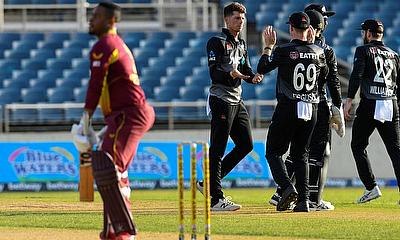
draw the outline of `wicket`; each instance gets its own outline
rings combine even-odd
[[[197,179],[196,168],[197,156],[196,158],[197,145],[201,145],[203,156],[204,195],[205,201],[204,209],[205,231],[205,240],[211,240],[211,223],[210,200],[210,189],[209,187],[210,181],[209,164],[209,144],[205,142],[182,142],[178,144],[177,150],[178,160],[177,158],[178,172],[178,182],[179,204],[179,240],[184,240],[184,172],[183,149],[185,145],[190,146],[190,164],[191,168],[190,177],[191,203],[191,226],[192,224],[191,233],[191,240],[197,240],[196,214],[196,183]]]

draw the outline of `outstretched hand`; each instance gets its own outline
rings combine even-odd
[[[272,47],[277,43],[277,38],[276,31],[272,29],[274,28],[271,26],[267,26],[263,32],[264,42],[266,47],[274,48]]]

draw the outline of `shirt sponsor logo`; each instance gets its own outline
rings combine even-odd
[[[294,60],[299,58],[299,52],[297,51],[293,51],[289,53],[289,57]]]
[[[101,66],[101,62],[99,61],[93,61],[92,66],[93,67],[100,67]]]
[[[209,59],[207,60],[211,61],[215,61],[216,59],[215,53],[212,51],[210,51],[208,55],[209,55]]]

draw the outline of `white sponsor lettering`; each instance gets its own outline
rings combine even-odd
[[[319,56],[315,53],[310,53],[304,52],[306,53],[300,52],[300,58],[303,59],[319,59]]]
[[[101,62],[99,61],[93,61],[92,66],[93,67],[100,67],[101,66]]]
[[[389,96],[393,96],[393,89],[390,89],[384,86],[370,86],[370,94],[386,96],[391,97]]]

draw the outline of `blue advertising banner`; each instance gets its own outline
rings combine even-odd
[[[79,155],[73,144],[69,142],[42,142],[40,143],[0,143],[0,182],[5,183],[38,182],[79,182]],[[129,175],[131,180],[177,180],[177,142],[171,142],[164,143],[160,142],[143,142],[139,146],[136,156],[129,168]],[[243,159],[227,177],[228,180],[237,178],[270,179],[271,177],[267,164],[264,158],[264,143],[255,143],[253,151]],[[190,162],[189,145],[184,148],[184,163],[185,171],[184,178],[190,179]],[[203,149],[199,146],[197,152],[197,166],[198,178],[202,179],[202,165]],[[227,152],[233,148],[233,144],[229,142]]]

